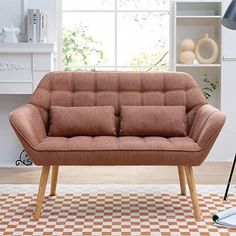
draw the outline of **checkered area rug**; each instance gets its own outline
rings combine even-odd
[[[58,185],[58,196],[45,198],[42,214],[39,220],[34,219],[32,215],[35,206],[37,187],[36,185],[0,185],[0,235],[76,235],[117,235],[121,236],[132,235],[151,235],[155,236],[164,235],[174,235],[172,236],[185,235],[203,236],[210,235],[236,235],[236,231],[229,229],[218,227],[213,225],[211,218],[214,213],[236,206],[236,193],[235,188],[232,188],[227,202],[222,201],[225,186],[218,186],[201,185],[197,186],[199,202],[203,217],[202,221],[196,222],[193,216],[191,200],[189,194],[182,196],[178,194],[180,190],[178,185]]]

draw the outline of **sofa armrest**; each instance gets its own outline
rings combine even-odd
[[[208,143],[215,139],[217,137],[223,126],[226,118],[225,114],[214,107],[210,105],[207,104],[198,109],[197,113],[193,122],[193,124],[189,134],[190,137],[194,139],[194,141],[198,143],[201,147],[204,147],[208,145]]]
[[[9,118],[10,122],[14,129],[17,135],[20,136],[20,141],[22,138],[26,142],[32,147],[34,147],[46,137],[46,132],[41,115],[39,111],[35,106],[30,104],[26,104],[18,108],[12,112],[10,113]]]

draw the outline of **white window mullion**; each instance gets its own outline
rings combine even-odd
[[[120,13],[167,13],[170,11],[168,10],[141,10],[137,9],[133,10],[132,9],[130,10],[120,10],[116,9],[118,10],[61,10],[65,13],[82,13],[80,12],[85,13],[111,13],[115,12]]]

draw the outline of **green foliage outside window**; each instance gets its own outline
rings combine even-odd
[[[64,71],[81,70],[81,66],[86,66],[103,64],[107,61],[102,48],[102,43],[98,41],[90,34],[87,26],[83,26],[80,24],[74,28],[68,29],[63,29],[63,40],[62,44],[63,60]],[[146,71],[153,70],[157,71],[162,70],[167,70],[168,60],[167,62],[168,51],[164,52],[163,53],[164,45],[159,42],[159,46],[153,48],[158,48],[157,52],[151,54],[147,53],[143,53],[135,56],[130,60],[130,65],[135,67],[140,66],[140,71],[142,66],[147,65],[151,65]]]
[[[63,28],[63,35],[62,47],[63,55],[63,62],[64,70],[68,71],[71,70],[83,70],[87,65],[90,69],[95,70],[95,68],[91,68],[91,65],[95,67],[101,65],[106,65],[108,61],[106,53],[102,44],[90,31],[89,27],[80,23],[80,24],[70,28]],[[166,37],[159,38],[155,41],[150,43],[152,48],[153,48],[153,52],[148,51],[138,52],[125,62],[126,66],[130,66],[130,69],[137,70],[152,71],[159,71],[168,70],[169,62],[168,53],[168,49]],[[129,21],[133,21],[134,27],[142,29],[143,28],[145,29],[148,23],[149,13],[142,14],[131,14],[127,13],[124,17]],[[136,9],[143,5],[143,9],[145,4],[140,0],[119,0],[119,6],[122,7],[128,6],[130,3]],[[167,6],[167,0],[149,0],[150,3],[153,4],[153,8],[156,9],[162,8],[163,6]],[[165,28],[165,23],[163,19],[159,20],[161,21],[156,22],[161,28]],[[104,5],[108,4],[111,1],[103,0]],[[166,13],[159,13],[160,17],[165,16]]]
[[[102,43],[93,38],[89,31],[88,27],[80,24],[73,28],[69,29],[63,29],[63,39],[62,44],[63,60],[64,70],[66,71],[75,70],[79,70],[79,66],[84,66],[95,65],[106,62],[106,59],[102,49]]]

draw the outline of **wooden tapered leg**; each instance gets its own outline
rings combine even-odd
[[[50,196],[55,196],[56,192],[56,189],[58,177],[58,172],[59,166],[53,166],[52,168],[52,172],[51,187]]]
[[[200,209],[198,204],[196,188],[195,184],[195,180],[194,179],[192,166],[185,166],[185,170],[188,184],[191,197],[192,201],[193,207],[195,218],[197,221],[201,220],[201,214]]]
[[[50,166],[43,166],[42,168],[40,180],[38,193],[37,198],[36,205],[34,213],[35,218],[39,218],[41,212],[42,206],[43,201],[45,193],[47,182],[50,169]]]
[[[181,195],[186,195],[186,182],[185,175],[185,171],[183,166],[178,166],[178,170],[179,178],[180,183]]]

